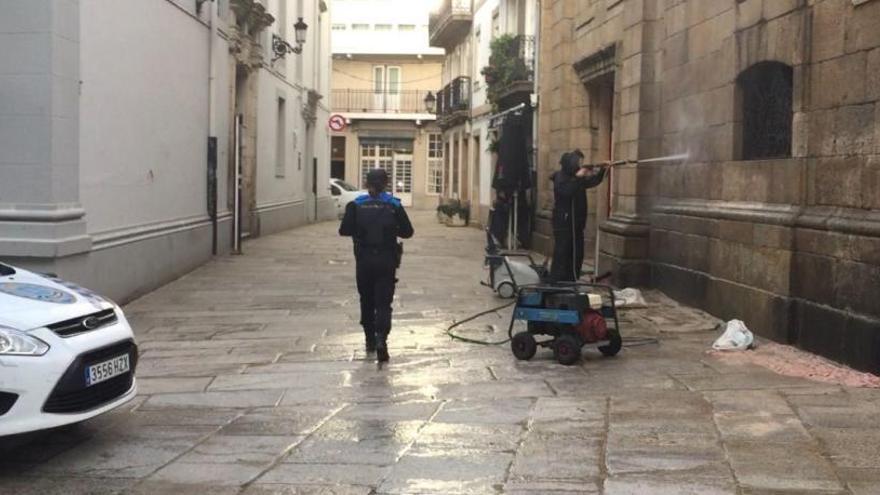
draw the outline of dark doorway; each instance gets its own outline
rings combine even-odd
[[[346,136],[333,136],[331,142],[331,177],[336,179],[345,180],[346,153]]]
[[[331,177],[336,179],[345,180],[345,161],[331,161]]]

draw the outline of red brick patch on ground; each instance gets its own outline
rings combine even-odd
[[[709,354],[731,364],[753,364],[758,365],[785,376],[800,377],[820,382],[843,385],[853,387],[880,388],[880,377],[870,373],[860,372],[813,354],[805,352],[790,346],[773,343],[764,343],[755,349],[747,351],[708,351]]]

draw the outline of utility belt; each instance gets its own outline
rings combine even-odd
[[[393,255],[395,263],[395,267],[399,268],[401,264],[404,250],[403,243],[398,241],[395,245],[369,245],[357,244],[355,248],[355,254],[357,258],[370,254],[375,255],[379,255],[389,253]]]

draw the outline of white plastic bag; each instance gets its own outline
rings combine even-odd
[[[648,306],[640,290],[633,288],[626,288],[618,291],[614,291],[615,303],[616,307],[633,308],[643,308]]]
[[[745,350],[751,348],[754,342],[754,335],[741,320],[735,319],[726,323],[724,331],[720,337],[713,343],[713,349],[722,351],[729,350]]]

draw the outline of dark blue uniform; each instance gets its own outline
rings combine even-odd
[[[415,233],[406,213],[399,200],[387,193],[382,193],[377,196],[363,195],[348,204],[339,231],[340,235],[353,237],[356,262],[356,276],[361,308],[361,323],[365,333],[367,349],[379,347],[380,351],[387,350],[386,340],[391,328],[392,314],[392,304],[396,280],[395,275],[399,263],[397,238],[410,238]]]

